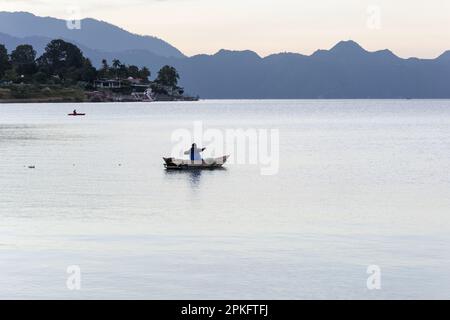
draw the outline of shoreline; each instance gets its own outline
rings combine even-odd
[[[246,99],[224,98],[226,99],[218,98],[202,99],[198,98],[174,100],[162,100],[144,101],[134,100],[108,101],[95,101],[61,98],[34,98],[30,99],[0,99],[0,105],[5,104],[28,104],[51,103],[59,104],[66,103],[90,103],[94,104],[109,103],[143,103],[166,102],[195,102],[207,100],[214,101],[406,101],[450,101],[450,98],[419,98],[415,99],[395,98],[328,98],[298,98],[300,99],[282,98],[250,98]]]
[[[57,104],[70,103],[88,103],[92,104],[111,103],[144,103],[167,102],[195,102],[200,101],[200,99],[194,100],[188,100],[190,99],[182,100],[165,100],[143,101],[130,100],[116,101],[89,101],[81,100],[59,99],[12,99],[10,100],[6,99],[4,100],[0,99],[0,105],[5,104],[28,104],[51,103]]]
[[[70,102],[77,103],[84,103],[88,101],[84,101],[65,99],[60,98],[62,99],[54,98],[56,99],[0,99],[0,104],[20,104],[47,103],[72,103]]]

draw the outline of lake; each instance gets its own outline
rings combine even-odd
[[[0,104],[0,299],[64,299],[429,299],[450,299],[450,100],[385,100],[209,101],[196,102],[97,104]],[[170,155],[174,148],[173,133],[182,129],[191,131],[199,121],[207,128],[222,132],[239,129],[264,131],[275,130],[279,133],[276,172],[264,176],[260,164],[230,162],[225,170],[174,172],[164,170],[162,157]],[[69,266],[79,267],[81,290],[68,290]],[[367,281],[372,275],[367,273],[369,266],[376,266],[380,288],[368,288]],[[87,117],[67,117],[74,108]],[[215,151],[210,147],[204,153],[207,158]],[[204,141],[196,141],[199,145],[208,147]]]

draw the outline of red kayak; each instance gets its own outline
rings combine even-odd
[[[84,116],[87,114],[83,113],[75,113],[77,114],[72,113],[67,115],[70,116]]]

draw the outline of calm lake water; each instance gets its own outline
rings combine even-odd
[[[450,298],[450,101],[412,101],[202,101],[197,103],[0,105],[0,298],[34,298],[203,299],[379,299]],[[170,173],[164,170],[161,157],[169,155],[173,147],[171,135],[178,128],[192,129],[195,121],[203,121],[204,127],[219,129],[279,129],[279,173],[269,176],[262,175],[259,165],[229,164],[226,170]],[[66,287],[67,267],[74,265],[81,268],[81,291],[71,291]],[[381,290],[369,291],[366,284],[370,264],[381,268]],[[66,116],[75,107],[88,116],[75,118]]]

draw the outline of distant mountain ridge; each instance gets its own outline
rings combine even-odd
[[[74,43],[98,66],[103,58],[110,60],[117,58],[123,63],[149,67],[153,74],[166,64],[176,67],[181,75],[181,83],[189,94],[197,94],[204,98],[233,99],[313,99],[317,98],[332,99],[357,98],[361,99],[416,98],[450,98],[450,50],[435,59],[401,58],[387,49],[371,52],[366,50],[354,41],[341,41],[329,50],[319,50],[309,56],[295,53],[281,53],[263,57],[252,51],[232,51],[223,49],[212,55],[203,54],[190,57],[175,53],[180,52],[176,49],[164,54],[150,50],[148,39],[156,38],[136,36],[140,45],[130,46],[118,45],[117,38],[110,36],[102,36],[101,42],[94,33],[76,37],[72,34],[59,31],[59,37]],[[4,13],[0,13],[0,43],[5,43],[10,51],[21,42],[33,44],[38,52],[43,51],[45,44],[54,38],[40,30],[45,27],[22,28],[17,30],[12,30],[11,26],[5,27]],[[127,32],[114,26],[91,19],[86,19],[86,25],[100,23],[103,28],[128,36]],[[37,24],[44,22],[55,23],[55,20],[42,20],[38,16],[35,21],[32,15],[25,14]],[[166,43],[157,38],[156,44]],[[11,19],[16,14],[9,14]],[[167,44],[166,48],[174,48]],[[134,40],[135,35],[130,34]],[[19,18],[24,14],[20,13]]]
[[[0,12],[0,32],[16,37],[21,38],[36,36],[53,39],[60,38],[70,40],[94,50],[115,52],[135,49],[146,50],[155,54],[166,57],[185,57],[180,51],[166,42],[155,37],[147,36],[142,36],[131,33],[109,23],[89,18],[81,20],[81,29],[69,29],[65,20],[48,17],[39,17],[30,13],[22,12]]]
[[[213,98],[262,98],[266,99],[275,98],[279,99],[318,98],[341,99],[350,98],[371,99],[406,98],[450,98],[450,59],[445,55],[438,59],[401,59],[388,50],[369,52],[352,41],[342,41],[329,50],[321,50],[309,56],[291,53],[274,54],[264,58],[259,57],[256,53],[220,50],[216,55],[201,55],[172,62],[184,77],[184,83],[189,84],[189,89],[199,93],[202,97]]]
[[[63,40],[70,42],[78,46],[82,51],[84,55],[90,59],[95,66],[99,67],[103,59],[107,59],[110,63],[114,59],[118,59],[129,64],[136,64],[139,66],[145,66],[150,59],[153,61],[165,60],[166,58],[155,54],[146,50],[127,50],[118,52],[114,52],[94,50],[69,39],[63,38]],[[54,39],[37,36],[33,36],[22,38],[14,37],[0,32],[0,44],[4,44],[8,50],[10,52],[16,48],[19,44],[31,44],[36,51],[38,56],[42,55],[47,44]]]
[[[445,52],[436,59],[440,60],[445,60],[450,61],[450,50]]]

